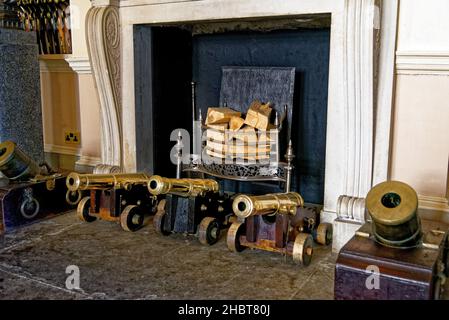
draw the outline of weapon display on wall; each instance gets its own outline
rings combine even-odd
[[[18,12],[21,23],[25,31],[36,31],[40,54],[68,54],[72,53],[71,29],[70,16],[70,4],[69,0],[17,0]]]
[[[19,20],[18,13],[18,9],[17,5],[16,0],[0,0],[0,28],[20,29],[23,27],[22,26]]]
[[[405,183],[397,181],[387,181],[374,186],[367,195],[365,202],[367,211],[372,221],[366,222],[340,251],[335,268],[335,278],[334,295],[336,299],[411,299],[415,300],[426,299],[439,299],[442,286],[449,275],[449,225],[441,222],[422,219],[418,207],[418,198],[415,190]],[[370,287],[366,285],[368,277],[373,277],[374,271],[378,281],[370,281]]]
[[[52,170],[46,163],[40,165],[35,162],[12,141],[6,141],[0,144],[0,172],[5,176],[0,186],[0,234],[21,225],[27,224],[34,221],[72,209],[77,204],[81,198],[81,194],[77,192],[68,195],[69,202],[66,201],[67,189],[65,183],[66,175]]]
[[[103,220],[118,222],[125,231],[136,231],[144,225],[145,217],[153,214],[156,209],[157,198],[150,195],[147,189],[147,184],[150,177],[144,173],[122,173],[80,174],[73,172],[67,176],[66,182],[69,192],[82,191],[80,190],[89,191],[90,195],[83,198],[79,203],[77,209],[77,214],[81,221],[92,222],[99,218]]]
[[[166,178],[155,175],[150,178],[148,185],[149,192],[154,195],[161,195],[165,194],[166,198],[161,201],[158,207],[158,211],[154,217],[153,222],[155,228],[157,232],[163,235],[168,235],[173,232],[180,233],[197,234],[199,241],[203,244],[207,244],[211,245],[219,241],[220,231],[229,225],[232,214],[230,196],[219,193],[219,185],[217,181],[210,179]]]

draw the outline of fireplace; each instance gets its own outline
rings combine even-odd
[[[192,126],[191,95],[191,81],[196,82],[196,114],[206,115],[208,107],[219,106],[221,68],[225,66],[278,67],[296,67],[293,110],[293,120],[291,124],[293,146],[296,153],[292,189],[299,192],[308,203],[323,204],[324,190],[325,159],[329,54],[330,16],[300,17],[293,20],[276,19],[259,21],[230,22],[193,24],[178,26],[139,25],[134,27],[134,49],[136,112],[137,118],[147,121],[136,121],[136,130],[141,133],[136,139],[136,169],[157,173],[164,176],[174,176],[175,167],[170,160],[170,150],[175,142],[170,141],[170,133],[179,127],[191,131]],[[257,185],[241,182],[239,192],[251,192],[257,187],[268,192],[283,192],[279,185]],[[285,147],[289,141],[281,141]],[[142,137],[146,137],[149,141],[145,143]],[[233,183],[228,183],[231,190]]]
[[[87,37],[93,70],[99,92],[102,118],[102,162],[121,166],[124,170],[155,169],[170,175],[169,168],[156,168],[163,162],[166,152],[152,153],[150,148],[166,128],[162,128],[157,111],[151,107],[163,109],[157,100],[168,96],[164,82],[170,82],[170,73],[177,74],[176,85],[182,93],[173,98],[173,102],[182,104],[186,110],[179,109],[182,114],[172,125],[191,128],[190,89],[184,85],[193,79],[198,82],[198,107],[203,110],[216,102],[216,78],[213,73],[202,73],[202,63],[211,58],[207,66],[213,65],[213,61],[229,64],[292,64],[285,57],[264,61],[259,57],[246,61],[223,61],[231,56],[208,56],[208,46],[233,45],[232,40],[262,42],[264,36],[276,35],[278,39],[289,36],[315,39],[303,42],[300,52],[306,55],[294,61],[306,64],[299,66],[297,96],[298,113],[296,139],[298,191],[303,192],[301,184],[308,177],[301,177],[301,172],[318,177],[317,181],[303,185],[306,190],[317,189],[307,197],[313,202],[323,202],[322,220],[334,223],[334,251],[338,250],[364,221],[364,198],[372,185],[388,178],[388,168],[397,1],[357,0],[286,0],[281,2],[273,0],[196,0],[94,0],[87,17]],[[148,53],[163,49],[163,45],[177,49],[186,60],[178,65],[167,65],[163,72],[154,63],[154,57]],[[308,167],[314,158],[306,159],[313,148],[312,144],[317,144],[317,167]],[[310,137],[314,131],[306,126],[320,127],[317,137]],[[308,79],[306,75],[318,76],[320,85]],[[321,90],[313,99],[308,93],[310,89]],[[321,49],[314,52],[317,39],[323,40]],[[313,58],[320,59],[315,70]],[[148,77],[150,70],[160,75]],[[233,47],[236,53],[244,49]],[[316,119],[317,123],[311,122],[309,116]],[[148,89],[159,88],[159,92]],[[167,42],[157,40],[158,36]]]

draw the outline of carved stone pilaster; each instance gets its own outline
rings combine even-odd
[[[121,116],[121,78],[122,76],[120,55],[121,57],[120,25],[119,10],[109,2],[101,1],[103,2],[93,2],[94,6],[89,9],[86,18],[86,35],[89,54],[92,66],[92,70],[99,96],[100,103],[101,123],[101,163],[111,165],[122,166],[122,139]]]
[[[381,0],[346,0],[344,13],[346,40],[344,50],[344,86],[345,114],[344,137],[345,143],[344,149],[343,191],[338,198],[336,210],[337,217],[334,223],[334,233],[333,250],[337,252],[365,221],[365,196],[372,187],[373,177],[373,163],[375,127],[375,109],[377,93],[377,65],[379,45]]]
[[[378,1],[372,0],[347,0],[345,13],[346,17],[346,32],[352,36],[346,36],[345,59],[344,75],[347,85],[345,86],[346,118],[345,134],[346,138],[346,161],[345,190],[343,194],[353,197],[364,197],[370,189],[372,184],[373,152],[374,121],[375,83],[376,66],[375,59],[378,44],[377,35],[379,30],[374,28],[379,24],[375,21],[380,15],[375,13],[379,10]]]

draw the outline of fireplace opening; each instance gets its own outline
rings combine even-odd
[[[174,25],[134,25],[134,47],[137,168],[173,178],[176,167],[170,162],[170,151],[175,142],[170,140],[170,134],[174,129],[183,128],[191,133],[192,123],[191,81],[196,82],[196,105],[205,117],[208,107],[216,107],[219,103],[221,79],[221,67],[226,66],[291,67],[296,69],[291,137],[295,154],[292,190],[300,193],[308,203],[323,204],[325,163],[330,37],[330,16],[313,16],[294,19],[281,19]],[[238,182],[238,192],[282,192],[279,184]],[[237,188],[237,182],[226,181],[226,189]]]

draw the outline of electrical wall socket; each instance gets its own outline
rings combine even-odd
[[[76,131],[66,131],[64,134],[64,140],[66,144],[80,144],[80,133]]]

